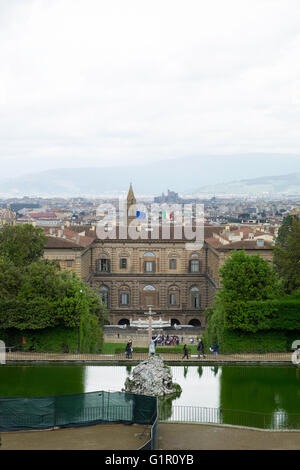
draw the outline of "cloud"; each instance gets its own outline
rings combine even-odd
[[[34,0],[20,1],[3,0],[0,5],[0,160],[4,174],[58,167],[100,165],[183,156],[187,154],[265,152],[300,153],[299,121],[300,117],[300,67],[298,58],[300,42],[300,6],[298,0],[213,0],[209,2],[169,0],[151,2],[140,0],[100,2],[96,0]]]

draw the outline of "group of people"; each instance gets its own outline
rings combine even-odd
[[[204,345],[202,339],[200,339],[198,343],[197,348],[198,358],[204,357],[202,358],[205,358],[206,357],[204,353]],[[214,353],[215,357],[216,356],[218,355],[219,347],[216,341],[213,345],[214,346],[210,346],[210,351]],[[189,359],[189,352],[186,344],[185,343],[183,350],[183,354],[182,359],[186,358]]]
[[[179,337],[178,336],[160,335],[157,340],[157,344],[161,345],[162,347],[163,345],[168,346],[179,345],[180,343]]]
[[[158,336],[152,340],[155,349],[157,344],[174,344],[179,345],[179,338],[175,336],[171,337]],[[198,340],[197,350],[198,358],[205,357],[204,349],[204,345],[202,339]],[[132,354],[133,350],[132,345],[132,340],[130,339],[126,345],[125,354],[128,359],[132,358]],[[210,345],[209,350],[214,353],[215,356],[217,356],[219,351],[219,346],[216,341],[211,347]],[[189,359],[189,351],[185,343],[183,349],[183,354],[182,359],[186,358]]]

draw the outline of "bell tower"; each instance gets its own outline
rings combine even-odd
[[[136,219],[136,212],[134,207],[131,208],[131,206],[136,205],[136,199],[133,191],[132,184],[131,182],[127,197],[127,224],[128,226],[131,222],[131,221]]]

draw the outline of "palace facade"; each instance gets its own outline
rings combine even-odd
[[[206,226],[204,230],[204,243],[201,249],[186,250],[186,239],[176,239],[172,226],[168,239],[163,238],[161,231],[156,239],[134,239],[120,236],[121,232],[117,226],[117,236],[113,239],[109,238],[101,239],[97,237],[95,229],[89,227],[87,235],[83,229],[69,243],[63,236],[49,236],[45,251],[45,258],[58,260],[63,269],[74,269],[80,277],[94,289],[108,308],[110,324],[127,324],[144,317],[144,313],[150,305],[157,316],[174,324],[201,326],[205,328],[205,319],[204,312],[211,303],[217,290],[220,286],[219,269],[233,250],[243,249],[249,254],[258,254],[272,262],[272,242],[269,233],[252,229],[253,234],[240,228],[238,233],[230,227],[218,226]],[[129,224],[134,218],[129,209],[136,201],[131,185],[127,199],[127,219]],[[83,240],[88,236],[88,243]]]

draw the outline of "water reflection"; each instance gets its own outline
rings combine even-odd
[[[164,403],[165,413],[169,417],[172,407],[180,406],[188,406],[214,408],[222,408],[224,422],[230,420],[232,416],[228,410],[240,410],[247,411],[250,415],[257,412],[261,413],[262,424],[286,423],[285,415],[296,415],[300,416],[300,377],[299,368],[294,366],[224,366],[186,365],[171,367],[174,382],[181,386],[182,392],[179,397],[168,398]],[[8,365],[0,367],[0,396],[20,396],[25,397],[55,395],[99,391],[121,391],[124,386],[126,379],[132,372],[132,366],[78,365]]]
[[[167,420],[171,418],[172,416],[172,408],[176,399],[176,397],[172,397],[164,398],[159,398],[158,403],[158,408],[159,416],[161,420]]]
[[[90,366],[83,366],[85,369],[85,373],[84,388],[86,392],[101,390],[108,391],[121,391],[129,374],[128,367],[132,366],[102,366],[92,365]]]

